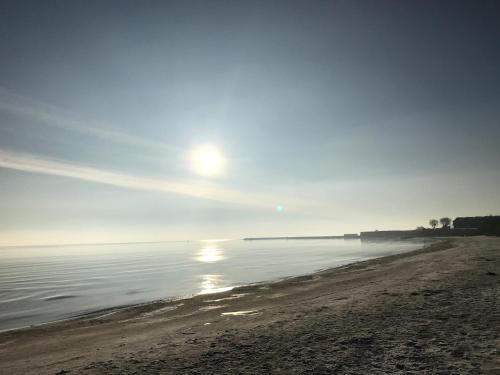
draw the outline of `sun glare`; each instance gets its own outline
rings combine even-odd
[[[218,248],[214,246],[207,246],[202,248],[198,255],[196,259],[201,262],[208,263],[213,263],[219,261],[223,259],[223,255],[221,250]]]
[[[224,161],[223,157],[221,153],[217,148],[213,146],[206,145],[198,148],[194,150],[192,157],[193,162],[193,166],[196,172],[202,175],[207,176],[213,176],[221,173],[224,165]]]

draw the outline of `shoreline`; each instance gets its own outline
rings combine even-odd
[[[498,358],[491,346],[495,341],[495,331],[488,327],[478,330],[476,320],[496,326],[495,314],[498,307],[482,301],[482,295],[497,296],[500,239],[481,237],[447,239],[415,251],[352,263],[306,275],[236,287],[229,291],[170,301],[159,301],[113,309],[106,312],[46,325],[0,332],[0,362],[8,374],[26,373],[51,374],[61,371],[87,374],[110,373],[180,373],[253,372],[301,373],[311,369],[318,373],[367,373],[403,373],[403,368],[415,371],[438,371],[450,366],[456,372],[475,371],[483,365],[500,371]],[[458,306],[470,306],[471,319],[455,316]],[[469,357],[441,357],[442,352],[450,356],[448,348],[458,353],[467,352]],[[394,327],[398,327],[398,335],[385,337]],[[435,327],[424,337],[418,336],[430,326]],[[443,342],[453,340],[446,345],[437,345],[436,336]],[[455,337],[460,330],[467,331],[465,337]],[[458,347],[471,340],[470,349]],[[424,362],[430,367],[426,370],[417,368]],[[407,335],[409,344],[399,344]],[[370,365],[364,359],[374,357]],[[478,295],[478,288],[485,291]]]
[[[373,258],[351,262],[343,265],[321,268],[308,273],[296,275],[279,277],[280,278],[257,281],[249,283],[219,288],[220,290],[208,293],[196,293],[189,295],[160,298],[139,302],[135,302],[115,306],[105,307],[98,309],[79,313],[63,318],[40,323],[5,329],[0,329],[0,334],[24,330],[28,330],[47,327],[55,324],[59,324],[81,319],[85,320],[98,318],[103,314],[113,314],[125,309],[146,308],[150,305],[154,307],[161,304],[192,299],[202,295],[212,295],[226,292],[230,292],[236,288],[245,287],[249,287],[258,285],[273,284],[285,281],[317,274],[318,273],[350,266],[355,264],[392,256],[406,254],[407,252],[399,254],[381,256]],[[408,251],[410,252],[422,250],[434,244],[443,243],[449,240],[446,238],[433,238],[421,243],[422,248]],[[408,239],[388,240],[385,241],[402,241],[400,242],[414,241],[414,238],[406,238]],[[80,246],[85,246],[88,244],[80,244]],[[182,241],[169,241],[172,242],[184,242]],[[381,240],[375,240],[376,243]]]
[[[54,325],[62,324],[78,320],[99,319],[101,316],[114,314],[126,309],[132,313],[135,309],[140,310],[150,307],[154,309],[159,305],[169,304],[183,301],[206,295],[216,295],[233,291],[238,288],[243,288],[257,286],[265,286],[288,281],[292,281],[297,278],[312,277],[317,274],[338,270],[359,264],[387,258],[402,256],[408,254],[425,250],[435,245],[446,244],[452,242],[447,238],[432,238],[422,243],[422,248],[398,254],[389,255],[363,260],[356,261],[338,266],[321,268],[312,272],[300,275],[286,276],[275,279],[258,281],[246,284],[224,287],[222,291],[217,291],[209,293],[201,293],[183,296],[176,296],[157,299],[143,302],[127,304],[103,308],[52,321],[47,322],[0,330],[0,336],[5,333],[44,328]],[[399,241],[411,241],[415,239],[408,238],[406,239],[399,239]],[[88,244],[80,244],[76,246],[85,246]],[[182,241],[169,241],[172,242],[184,242]],[[46,245],[40,245],[36,247],[42,247]],[[155,243],[153,242],[143,242],[146,243]],[[116,245],[121,243],[112,243]]]

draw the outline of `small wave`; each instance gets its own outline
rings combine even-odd
[[[25,300],[31,300],[37,297],[39,295],[37,294],[30,294],[32,295],[28,295],[14,296],[9,298],[1,299],[0,300],[0,304],[3,304],[17,302]]]
[[[58,300],[66,299],[75,298],[78,296],[76,295],[54,295],[56,296],[51,296],[43,298],[43,300],[49,301]]]
[[[125,295],[129,295],[140,294],[144,292],[144,290],[130,290],[126,292]]]

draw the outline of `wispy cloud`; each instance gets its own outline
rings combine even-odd
[[[72,178],[129,189],[169,193],[216,201],[258,209],[273,210],[277,204],[286,204],[289,209],[298,209],[306,207],[307,203],[296,200],[288,199],[282,196],[276,197],[271,195],[250,193],[209,185],[183,183],[164,179],[147,178],[79,165],[59,160],[46,158],[31,154],[21,153],[0,149],[0,167],[20,171]]]
[[[73,115],[57,107],[16,94],[0,87],[0,109],[21,116],[41,122],[48,126],[95,137],[107,141],[118,144],[133,146],[148,149],[155,149],[159,151],[170,151],[179,149],[161,142],[136,136],[123,132],[110,129],[109,126],[89,122],[78,119]]]

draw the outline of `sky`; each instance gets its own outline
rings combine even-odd
[[[428,224],[430,218],[500,214],[500,154],[500,3],[496,1],[170,1],[20,1],[0,2],[0,245],[85,243],[340,234],[379,229],[409,229]],[[195,168],[192,156],[205,146],[217,151],[219,167],[207,176]]]

